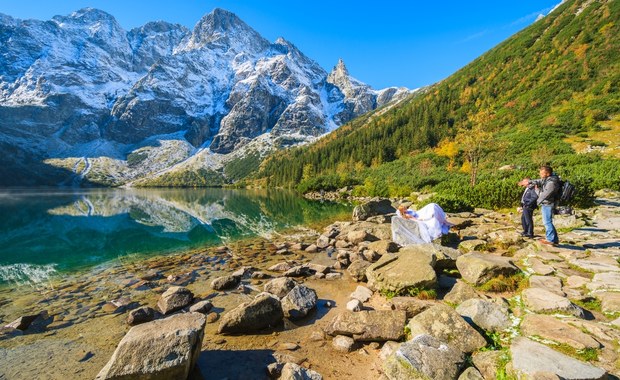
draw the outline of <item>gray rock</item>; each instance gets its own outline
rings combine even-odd
[[[448,269],[452,269],[456,268],[456,260],[462,255],[460,251],[449,247],[447,247],[432,243],[425,244],[421,244],[416,246],[425,251],[430,255],[433,255],[435,258],[435,264],[434,266],[436,270]]]
[[[322,249],[323,249],[327,248],[330,244],[331,239],[328,237],[324,235],[320,235],[316,242],[316,244],[317,248]]]
[[[268,293],[260,293],[255,299],[250,302],[243,303],[222,316],[218,329],[218,333],[225,334],[246,333],[261,330],[279,324],[284,316],[281,304],[278,298]]]
[[[213,307],[213,305],[211,301],[207,300],[203,300],[196,303],[191,306],[190,305],[189,311],[192,312],[196,312],[204,314],[207,314]]]
[[[157,318],[157,311],[150,307],[140,307],[140,308],[130,311],[127,318],[127,325],[133,326],[144,323],[152,321]]]
[[[610,256],[593,254],[592,256],[585,258],[577,258],[569,260],[569,264],[570,264],[587,271],[596,273],[613,272],[620,272],[620,266],[614,258]]]
[[[550,315],[527,314],[524,318],[520,326],[522,334],[526,336],[538,336],[547,339],[566,344],[578,350],[582,350],[586,348],[601,348],[600,343],[590,336],[577,328],[565,323]]]
[[[99,373],[95,379],[187,379],[200,354],[206,321],[203,315],[196,313],[187,313],[172,316],[165,319],[153,321],[132,327],[119,344],[109,361]]]
[[[310,244],[305,250],[305,252],[312,253],[314,253],[318,251],[318,246],[315,244]]]
[[[281,373],[280,380],[323,380],[322,376],[317,372],[302,367],[294,363],[286,363],[283,367]]]
[[[376,252],[380,255],[384,255],[386,254],[398,252],[399,248],[397,244],[390,240],[381,240],[375,241],[370,243],[367,248]]]
[[[364,286],[358,285],[353,293],[350,294],[349,298],[354,299],[356,299],[362,302],[366,302],[372,297],[373,293],[373,291]]]
[[[370,262],[363,260],[356,260],[351,263],[347,269],[353,279],[357,282],[363,281],[367,281],[366,270],[371,264]]]
[[[540,275],[545,276],[553,274],[555,270],[552,266],[545,264],[541,261],[535,258],[530,258],[529,262],[533,271],[537,274]]]
[[[434,288],[437,281],[437,277],[433,267],[434,263],[433,258],[419,249],[407,247],[394,256],[387,255],[383,256],[380,260],[368,267],[366,273],[369,288],[381,291],[390,291],[399,294],[414,290]]]
[[[474,367],[468,367],[458,378],[458,380],[485,380],[481,373]]]
[[[500,361],[505,353],[501,351],[481,351],[483,352],[478,352],[472,355],[472,360],[475,366],[480,372],[484,379],[495,379],[497,372],[499,368]]]
[[[334,317],[330,323],[325,327],[325,332],[332,336],[339,335],[351,336],[355,341],[375,341],[400,340],[404,335],[404,328],[406,320],[406,314],[402,311],[372,311],[348,312],[350,311],[342,312]]]
[[[228,276],[222,276],[215,279],[211,282],[211,288],[215,290],[222,290],[231,289],[239,285],[240,281],[240,276],[226,275]]]
[[[372,216],[393,213],[397,210],[392,206],[390,201],[386,199],[379,199],[377,198],[372,200],[361,205],[356,206],[353,211],[352,219],[355,221],[362,221],[367,219]]]
[[[487,331],[498,332],[503,330],[511,326],[511,322],[509,316],[507,307],[498,304],[490,301],[479,299],[469,299],[460,304],[456,309],[459,314],[467,319],[468,318],[477,326]]]
[[[402,379],[456,379],[460,370],[464,363],[464,354],[458,350],[451,347],[447,344],[432,336],[423,334],[416,336],[411,340],[400,345],[397,351],[389,357],[384,364],[385,375],[391,380]]]
[[[173,286],[164,292],[158,301],[157,305],[161,312],[165,315],[181,309],[189,305],[192,301],[194,297],[193,293],[189,289],[182,287],[177,286]]]
[[[616,313],[620,312],[620,293],[616,292],[598,292],[594,293],[595,297],[600,300],[601,304],[601,311],[608,313]]]
[[[319,264],[313,263],[308,263],[307,266],[309,269],[309,270],[314,272],[317,273],[327,274],[330,270],[331,269],[327,266]]]
[[[513,265],[511,258],[497,256],[490,254],[485,254],[478,252],[473,252],[457,257],[456,265],[463,278],[470,283],[477,285],[481,285],[491,279],[500,275],[509,276],[518,273],[519,269]]]
[[[573,289],[580,288],[587,285],[590,281],[590,279],[585,277],[576,275],[571,275],[573,276],[568,276],[565,280],[566,286]]]
[[[465,240],[460,243],[458,247],[462,252],[466,253],[476,251],[480,251],[484,249],[488,244],[485,240],[476,239],[474,240]]]
[[[352,231],[348,233],[346,239],[352,244],[358,244],[365,241],[369,241],[371,239],[371,235],[366,232],[366,231],[362,230],[358,230],[356,231]]]
[[[444,297],[444,301],[448,302],[455,305],[458,305],[465,301],[469,299],[476,298],[483,298],[483,296],[479,293],[471,286],[465,282],[461,280],[457,280],[457,281],[453,288]]]
[[[338,280],[342,278],[342,273],[334,272],[336,273],[327,273],[329,274],[325,275],[325,279],[328,280],[332,281],[334,280]]]
[[[571,314],[579,318],[583,318],[585,317],[583,309],[569,301],[567,298],[559,296],[556,294],[544,289],[536,288],[530,288],[522,291],[522,298],[527,308],[538,313],[550,313],[557,312]]]
[[[412,336],[423,334],[428,334],[448,344],[464,353],[471,353],[486,345],[485,339],[458,314],[455,310],[448,306],[443,304],[437,304],[412,318],[408,325]]]
[[[362,302],[357,299],[353,299],[353,300],[348,301],[346,305],[346,309],[353,312],[357,312],[361,310],[363,306]]]
[[[436,304],[435,302],[424,300],[420,300],[414,297],[393,297],[388,303],[388,304],[392,310],[398,310],[405,311],[408,319],[413,317],[428,309]]]
[[[12,328],[24,331],[25,330],[42,314],[36,314],[34,315],[29,315],[20,317],[14,321],[4,326],[5,327]]]
[[[264,285],[264,291],[272,294],[280,298],[285,296],[298,284],[293,279],[286,277],[274,278],[276,279],[271,280]]]
[[[285,317],[292,319],[297,319],[305,317],[309,311],[316,307],[316,303],[318,298],[316,293],[313,289],[309,288],[304,285],[296,285],[281,301],[282,309]]]
[[[347,353],[352,351],[355,344],[355,342],[353,338],[347,336],[341,335],[335,336],[332,342],[333,347],[338,351],[344,352],[348,352]]]
[[[299,265],[290,269],[283,274],[286,277],[304,277],[311,276],[313,273],[307,265]]]
[[[520,374],[535,377],[536,373],[541,372],[552,373],[563,379],[572,380],[602,380],[607,378],[607,373],[605,370],[580,361],[567,356],[552,349],[544,345],[522,337],[517,337],[513,342],[510,348],[512,359],[512,363],[514,371]]]
[[[290,263],[286,262],[282,262],[282,263],[275,264],[268,268],[269,271],[280,272],[285,272],[289,270],[293,267]]]
[[[532,275],[529,279],[529,284],[531,288],[537,288],[544,289],[558,295],[559,296],[563,297],[566,295],[562,289],[562,282],[560,278],[551,276],[544,276]]]
[[[394,341],[388,341],[383,344],[383,345],[379,353],[379,358],[384,361],[391,355],[400,347],[401,343]]]
[[[589,290],[594,291],[601,291],[603,290],[620,292],[620,272],[606,272],[604,273],[597,273],[593,276],[592,281],[588,284],[586,286]]]

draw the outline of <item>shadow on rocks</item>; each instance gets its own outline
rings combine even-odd
[[[284,318],[284,330],[290,330],[299,327],[307,326],[312,325],[317,321],[321,319],[328,313],[330,309],[334,308],[336,305],[335,301],[332,300],[318,299],[315,308],[309,311],[305,317],[299,319],[291,320],[287,318]],[[327,306],[328,302],[331,306]]]
[[[268,364],[274,363],[273,350],[216,350],[202,351],[193,372],[189,375],[189,380],[224,379],[234,380],[239,379],[269,379],[266,368]]]

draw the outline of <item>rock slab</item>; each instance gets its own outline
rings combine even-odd
[[[314,290],[303,285],[297,285],[281,300],[281,304],[284,316],[293,319],[297,319],[305,317],[309,311],[316,307],[316,305],[318,298],[316,293]]]
[[[404,335],[404,328],[406,321],[406,313],[403,311],[385,311],[366,310],[357,312],[344,311],[335,316],[325,329],[325,332],[333,336],[338,335],[352,336],[355,341],[386,341],[390,340],[399,341]]]
[[[194,297],[193,293],[188,289],[184,287],[176,286],[172,286],[167,290],[163,293],[157,304],[157,305],[161,312],[165,315],[181,309],[189,305],[192,301]]]
[[[485,254],[478,252],[472,252],[458,257],[456,261],[456,265],[463,279],[475,285],[481,285],[490,280],[500,275],[509,276],[518,273],[519,269],[513,264],[510,258],[503,257],[490,254]]]
[[[405,293],[410,290],[434,288],[437,282],[437,276],[433,267],[434,263],[433,257],[428,255],[423,251],[418,249],[408,247],[394,256],[387,255],[383,256],[380,260],[368,267],[366,274],[368,281],[368,287],[375,290],[393,292],[397,294]]]
[[[571,380],[602,380],[607,378],[607,372],[603,369],[591,365],[572,358],[556,351],[544,345],[519,336],[513,342],[510,348],[512,359],[513,369],[518,373],[530,376],[536,378],[537,373],[552,373],[562,379]]]

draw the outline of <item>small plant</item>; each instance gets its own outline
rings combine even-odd
[[[590,146],[595,147],[606,147],[607,145],[607,144],[601,141],[592,141],[591,143],[590,141]]]
[[[523,274],[519,273],[511,276],[500,275],[494,278],[479,286],[479,289],[485,292],[493,292],[497,293],[504,292],[514,292],[527,286],[527,280]]]

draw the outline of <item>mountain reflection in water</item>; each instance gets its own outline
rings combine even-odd
[[[212,245],[224,244],[235,239],[257,236],[269,239],[281,229],[315,222],[350,210],[350,206],[340,204],[309,201],[291,192],[267,190],[185,189],[94,189],[74,191],[44,190],[4,190],[0,194],[0,282],[6,282],[24,275],[19,268],[38,273],[36,268],[46,268],[45,273],[52,267],[59,271],[69,271],[94,266],[130,254],[155,255]]]

